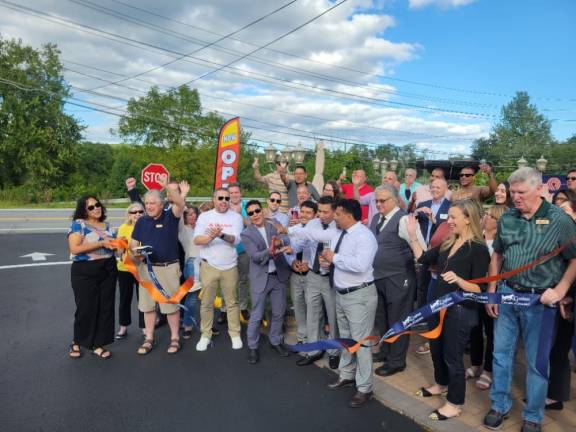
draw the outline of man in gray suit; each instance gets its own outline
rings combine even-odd
[[[283,343],[282,325],[286,307],[286,284],[290,276],[290,268],[283,254],[285,249],[275,227],[271,224],[266,222],[261,203],[257,200],[251,200],[246,205],[247,214],[250,219],[250,225],[241,233],[241,238],[250,259],[250,271],[249,271],[252,306],[247,332],[247,339],[249,351],[248,362],[255,365],[259,360],[259,327],[265,310],[266,297],[270,296],[271,312],[269,335],[271,347],[280,355],[286,358],[289,354]]]

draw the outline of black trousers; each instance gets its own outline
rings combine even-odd
[[[119,300],[118,310],[119,316],[119,325],[124,326],[129,326],[132,322],[131,317],[133,293],[136,293],[137,300],[139,296],[138,284],[137,282],[131,273],[124,271],[119,271],[118,274]],[[139,327],[144,329],[144,320],[142,312],[138,311],[139,319]]]
[[[550,371],[548,391],[547,397],[557,401],[568,401],[570,398],[570,384],[571,374],[569,357],[569,353],[571,346],[574,333],[574,323],[566,320],[559,316],[556,335],[551,351],[550,358]]]
[[[82,262],[73,262],[71,269],[71,283],[74,294],[76,309],[74,323],[74,343],[88,349],[92,349],[110,344],[114,341],[115,309],[115,290],[117,275],[116,259],[113,258]]]
[[[458,304],[448,308],[444,322],[443,330],[439,338],[430,340],[431,353],[434,367],[434,377],[437,384],[448,387],[447,401],[458,406],[464,404],[466,387],[464,363],[463,359],[465,347],[469,339],[471,329],[478,325],[478,315],[476,309]],[[432,328],[438,325],[438,314],[430,318]]]
[[[487,313],[483,305],[478,306],[479,323],[478,326],[474,327],[471,332],[470,350],[471,364],[474,366],[483,366],[483,369],[488,372],[492,372],[492,368],[494,344],[494,323],[492,318]],[[486,346],[484,346],[484,333],[486,336]]]
[[[375,281],[378,297],[378,303],[375,322],[381,336],[385,333],[394,323],[404,318],[412,311],[416,282],[414,273],[403,273],[392,277],[382,278]],[[392,344],[386,343],[382,343],[380,347],[380,353],[382,357],[386,359],[387,366],[393,368],[406,366],[406,356],[409,345],[409,335],[403,335]]]

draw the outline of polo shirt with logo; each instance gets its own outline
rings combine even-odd
[[[546,254],[576,238],[576,224],[564,211],[542,199],[541,205],[531,219],[524,218],[518,209],[511,209],[499,219],[497,232],[493,245],[494,251],[503,256],[503,265],[502,272],[510,271],[528,263]],[[511,277],[507,282],[514,290],[522,291],[528,289],[540,292],[546,289],[555,287],[562,277],[570,260],[576,257],[576,240],[566,246],[560,254],[528,270]]]
[[[176,217],[171,210],[163,210],[157,220],[147,215],[139,218],[135,225],[132,235],[132,239],[138,241],[143,246],[150,246],[154,249],[154,253],[150,257],[151,261],[155,263],[163,263],[177,261],[179,257],[178,246],[179,218]]]

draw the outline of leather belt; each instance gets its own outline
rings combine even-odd
[[[277,275],[277,271],[272,271],[274,272],[269,272],[266,274],[271,275]]]
[[[547,288],[541,289],[543,288],[531,288],[522,286],[518,284],[510,284],[506,283],[504,284],[515,292],[522,293],[542,294],[546,289]]]
[[[180,261],[178,260],[173,260],[173,261],[158,263],[151,263],[152,266],[159,267],[166,267],[172,264],[178,263]]]
[[[346,288],[340,288],[336,287],[336,291],[340,294],[344,295],[372,285],[375,282],[373,281],[365,283],[364,283],[360,285]]]
[[[309,270],[316,274],[323,277],[329,277],[329,273],[324,274],[319,271]]]

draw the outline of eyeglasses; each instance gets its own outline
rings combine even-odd
[[[145,212],[142,210],[133,210],[128,212],[130,213],[128,214],[142,214]]]
[[[376,199],[375,202],[378,203],[382,204],[386,202],[388,200],[392,198],[387,198],[385,199]]]
[[[576,181],[576,176],[572,176],[568,177],[567,175],[566,179],[570,181]]]
[[[230,201],[230,197],[228,196],[219,196],[216,198],[220,201],[226,200],[224,201]]]
[[[471,177],[475,175],[471,173],[460,173],[460,177]]]
[[[260,209],[255,209],[255,210],[247,212],[247,215],[251,217],[252,216],[255,214],[259,214],[263,211]]]
[[[92,211],[97,208],[101,208],[102,206],[102,204],[101,203],[97,203],[93,205],[91,205],[86,207],[88,211]]]
[[[269,201],[272,203],[276,203],[280,204],[282,200],[280,199],[269,198]]]

